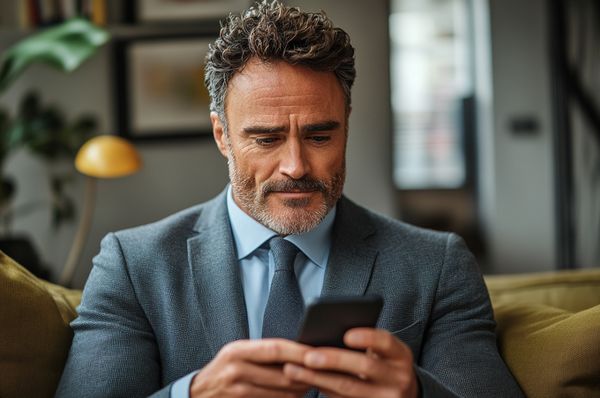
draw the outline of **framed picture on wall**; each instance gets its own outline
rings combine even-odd
[[[214,41],[216,35],[185,35],[161,37],[141,37],[115,42],[115,103],[119,134],[134,140],[172,139],[201,137],[210,135],[211,129],[209,114],[209,95],[204,83],[204,65],[209,43]]]
[[[130,11],[135,22],[143,23],[189,21],[203,19],[219,19],[233,12],[240,12],[250,5],[250,0],[138,0],[132,3],[134,9]]]

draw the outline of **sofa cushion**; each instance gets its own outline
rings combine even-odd
[[[74,307],[79,301],[80,293],[41,281],[0,251],[0,376],[0,397],[6,398],[17,397],[52,397],[58,384],[71,342],[72,334],[69,323],[76,315]]]
[[[600,396],[600,305],[576,313],[541,304],[504,303],[497,305],[494,309],[498,326],[497,330],[501,354],[528,397],[581,397]]]
[[[501,304],[514,302],[543,304],[575,312],[600,304],[600,269],[585,269],[529,274],[503,275],[486,276],[485,280],[494,306]]]

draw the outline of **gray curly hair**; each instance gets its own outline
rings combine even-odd
[[[316,13],[303,12],[299,8],[286,6],[277,1],[262,0],[239,15],[231,15],[222,23],[219,36],[209,48],[206,59],[205,76],[205,83],[211,98],[210,110],[216,112],[226,128],[225,106],[228,84],[232,77],[243,68],[250,59],[256,57],[265,62],[281,60],[293,65],[302,65],[318,71],[334,72],[344,92],[346,107],[348,113],[351,101],[351,90],[356,74],[354,63],[354,51],[348,34],[340,28],[334,27],[331,21],[324,12]]]

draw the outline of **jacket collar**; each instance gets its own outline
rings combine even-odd
[[[188,239],[188,258],[200,305],[199,310],[203,325],[214,355],[226,344],[235,340],[249,338],[248,323],[240,269],[237,258],[233,235],[228,217],[225,190],[215,198],[204,205],[193,229],[198,234]],[[373,224],[365,211],[343,196],[338,203],[336,217],[333,228],[333,238],[321,296],[361,295],[365,293],[378,252],[369,242],[375,231]]]
[[[227,343],[236,340],[249,338],[247,314],[243,293],[241,274],[236,257],[232,234],[227,214],[225,191],[204,205],[194,229],[198,234],[188,240],[188,254],[189,264],[194,280],[200,305],[199,310],[203,325],[214,355]]]
[[[338,203],[337,209],[338,213],[334,225],[332,246],[321,295],[326,296],[363,295],[366,290],[378,252],[370,242],[376,231],[373,223],[367,212],[343,196]]]

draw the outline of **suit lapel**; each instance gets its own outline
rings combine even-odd
[[[223,193],[205,206],[195,227],[198,234],[188,240],[188,257],[200,304],[199,313],[210,345],[214,356],[226,344],[232,341],[249,338],[247,315],[239,266],[237,259],[226,206],[226,197]]]
[[[214,356],[226,344],[232,341],[249,338],[248,323],[239,266],[237,259],[226,206],[225,192],[206,204],[195,227],[197,234],[188,240],[188,258],[200,305],[199,314]],[[334,225],[332,245],[321,296],[361,295],[365,293],[377,255],[377,250],[368,243],[368,238],[375,233],[375,229],[364,211],[344,197],[338,203],[336,220]]]
[[[377,255],[377,250],[369,245],[368,238],[375,233],[375,229],[364,210],[360,208],[343,196],[338,203],[336,219],[333,232],[333,240],[321,295],[326,296],[355,295],[363,295],[367,287]]]

